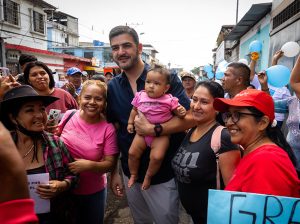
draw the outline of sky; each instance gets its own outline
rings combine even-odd
[[[108,36],[109,32],[114,26],[126,24],[136,29],[140,36],[140,42],[144,44],[150,44],[159,52],[156,56],[161,63],[166,65],[170,62],[171,67],[181,67],[186,70],[190,70],[201,65],[212,63],[212,49],[216,47],[216,40],[222,25],[235,25],[236,21],[236,10],[237,0],[150,0],[146,1],[142,0],[87,0],[83,1],[65,0],[47,0],[45,1],[55,6],[61,11],[78,18],[80,41],[92,42],[94,40],[98,40],[109,43]],[[239,0],[239,13],[238,20],[240,20],[250,8],[252,4],[271,2],[271,0]]]

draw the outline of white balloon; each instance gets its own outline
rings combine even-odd
[[[218,65],[217,71],[215,72],[223,71],[221,72],[225,72],[227,68],[228,63],[229,64],[226,60],[222,60],[224,61],[221,61]]]
[[[246,65],[248,65],[248,63],[247,59],[242,58],[242,60],[241,58],[238,62],[242,63]]]
[[[284,44],[281,49],[284,53],[285,56],[288,57],[292,57],[296,56],[299,52],[300,51],[300,47],[298,43],[296,42],[288,42]]]

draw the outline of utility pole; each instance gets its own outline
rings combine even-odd
[[[1,37],[0,38],[0,67],[6,67],[6,61],[5,46],[4,39]]]
[[[239,0],[237,0],[236,7],[236,25],[238,22],[238,14],[239,4]]]

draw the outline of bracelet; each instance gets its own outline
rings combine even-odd
[[[269,88],[265,89],[260,89],[265,92],[269,91]]]
[[[134,125],[134,123],[128,123],[128,125]]]

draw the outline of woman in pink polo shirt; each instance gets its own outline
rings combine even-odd
[[[61,137],[67,146],[75,161],[68,165],[71,171],[80,175],[78,187],[73,191],[76,210],[76,218],[77,223],[103,223],[104,213],[106,198],[106,172],[113,168],[118,158],[118,152],[115,131],[113,125],[106,122],[104,115],[106,107],[106,84],[98,80],[88,80],[83,85],[79,98],[80,108],[73,116],[71,115],[72,111],[67,111],[63,118],[59,126],[61,130]],[[70,115],[72,116],[66,123]]]

